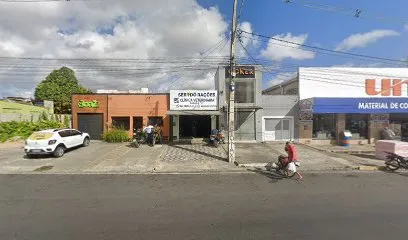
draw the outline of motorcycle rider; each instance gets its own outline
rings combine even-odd
[[[288,164],[292,162],[297,166],[299,166],[297,154],[295,146],[288,141],[285,145],[285,150],[288,154]],[[295,170],[295,174],[297,175],[297,180],[301,180],[303,178],[301,174],[296,171]]]

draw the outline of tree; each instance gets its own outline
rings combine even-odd
[[[50,100],[54,101],[54,109],[55,113],[62,114],[67,114],[71,113],[71,95],[74,93],[91,93],[91,91],[81,86],[78,81],[73,70],[69,68],[64,66],[57,70],[53,70],[44,80],[39,83],[35,90],[35,100]]]

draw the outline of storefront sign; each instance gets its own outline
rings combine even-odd
[[[235,66],[235,78],[255,78],[255,67],[253,66]],[[231,77],[230,68],[231,67],[226,67],[225,70],[225,78],[229,78]]]
[[[313,113],[408,113],[408,98],[314,98]]]
[[[89,101],[80,100],[78,103],[78,107],[81,108],[98,108],[99,106],[99,102],[97,100]]]
[[[399,98],[408,97],[408,68],[317,68],[299,68],[299,94],[300,100],[314,98]]]
[[[382,79],[378,82],[380,83],[378,87],[377,86],[377,80],[375,79],[366,79],[365,85],[366,93],[371,96],[402,96],[402,92],[403,86],[406,90],[407,88],[408,80],[396,79]],[[407,96],[406,93],[405,96]]]
[[[170,110],[218,110],[218,96],[217,91],[211,90],[170,90]]]

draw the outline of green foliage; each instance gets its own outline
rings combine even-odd
[[[28,138],[33,132],[42,130],[47,129],[61,128],[63,127],[61,123],[60,122],[50,121],[44,121],[34,122],[24,121],[20,122],[16,121],[12,121],[10,122],[4,122],[0,123],[0,142],[4,142],[15,137],[19,137]]]
[[[76,78],[75,73],[71,68],[63,67],[57,70],[53,70],[43,81],[39,83],[35,90],[35,100],[50,100],[54,101],[54,109],[55,113],[63,114],[70,113],[71,103],[71,95],[74,93],[90,93],[91,91],[81,86]]]
[[[130,133],[126,130],[122,128],[112,128],[111,130],[104,132],[102,137],[104,141],[108,142],[113,143],[127,142],[130,141],[129,134]]]
[[[43,111],[40,116],[39,120],[42,121],[48,121],[49,119],[48,118],[48,114],[44,111]]]
[[[71,121],[68,115],[64,115],[64,122],[63,120],[64,127],[69,128],[70,127],[70,123]]]

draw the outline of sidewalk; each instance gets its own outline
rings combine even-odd
[[[341,152],[335,152],[327,151],[308,146],[309,145],[296,144],[296,147],[299,158],[300,166],[299,171],[319,171],[342,170],[350,170],[367,169],[371,167],[373,170],[384,165],[384,161],[375,159],[374,154],[370,153],[348,154]],[[237,144],[237,160],[240,166],[252,168],[256,167],[259,168],[265,168],[273,162],[276,162],[279,155],[287,155],[284,149],[284,143],[266,143],[262,144]]]
[[[236,143],[236,160],[240,167],[228,162],[227,150],[228,144],[221,145],[217,148],[204,145],[157,145],[153,147],[143,145],[139,148],[128,147],[128,143],[118,144],[110,144],[99,141],[93,141],[89,147],[77,149],[66,153],[62,158],[44,157],[32,159],[27,159],[21,144],[9,145],[7,149],[4,144],[0,152],[0,173],[48,173],[85,174],[89,173],[98,174],[108,174],[112,173],[121,174],[156,173],[205,173],[212,172],[217,173],[224,172],[241,173],[255,167],[264,168],[269,164],[276,162],[279,155],[286,155],[284,148],[284,143]],[[376,169],[380,166],[384,166],[384,161],[375,159],[374,154],[366,153],[353,154],[337,153],[319,150],[309,146],[297,144],[296,146],[301,164],[299,171],[320,171],[349,170],[365,168]],[[44,171],[36,171],[44,167],[50,167]]]
[[[6,174],[11,173],[15,174],[28,173],[71,174],[139,174],[162,173],[205,173],[212,172],[216,173],[225,172],[234,173],[247,172],[245,168],[238,167],[228,162],[227,157],[227,153],[223,145],[217,148],[201,145],[156,145],[153,147],[143,145],[138,148],[130,147],[128,143],[119,143],[111,144],[100,141],[92,141],[88,147],[76,149],[68,152],[61,158],[54,158],[50,156],[44,156],[30,159],[26,158],[21,144],[11,145],[2,145],[0,152],[0,173]]]
[[[316,150],[323,151],[338,153],[344,153],[357,154],[370,153],[374,153],[375,151],[375,145],[369,144],[362,145],[354,144],[356,145],[351,145],[347,147],[335,145],[303,145],[305,146],[316,149]]]

